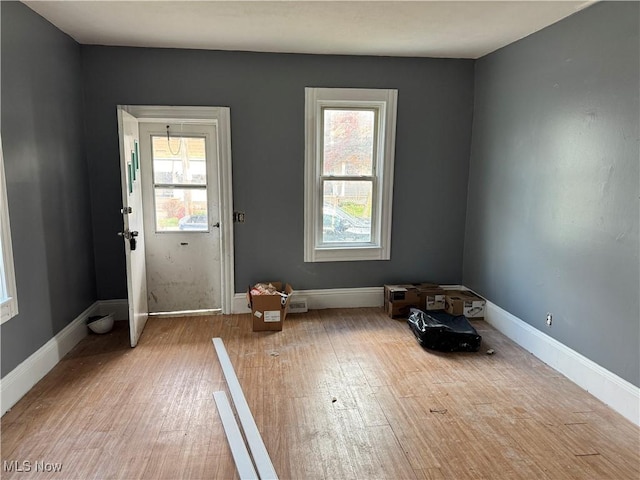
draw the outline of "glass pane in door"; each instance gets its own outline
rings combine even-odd
[[[197,231],[201,232],[209,230],[208,222],[207,203],[207,189],[199,188],[155,188],[155,206],[156,228],[156,232],[185,231]]]
[[[152,146],[154,181],[155,184],[187,185],[207,185],[205,137],[198,137],[176,136],[172,135],[170,137],[164,136],[152,136]]]
[[[153,135],[151,139],[152,143],[153,169],[156,232],[182,231],[203,232],[208,232],[206,150],[206,137],[172,135],[168,136]]]

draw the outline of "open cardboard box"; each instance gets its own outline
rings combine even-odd
[[[287,295],[284,305],[282,301],[283,297],[281,294],[263,295],[252,295],[250,287],[247,292],[247,299],[252,312],[252,317],[253,331],[281,331],[287,314],[293,290],[291,286],[287,283],[282,289],[282,282],[263,282],[272,284],[279,292]]]

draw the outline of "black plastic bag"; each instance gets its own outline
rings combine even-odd
[[[435,311],[426,313],[418,309],[412,308],[407,321],[418,341],[423,347],[435,350],[447,352],[459,351],[474,352],[480,350],[481,337],[464,315],[454,316],[442,311]]]

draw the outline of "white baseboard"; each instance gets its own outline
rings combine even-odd
[[[0,400],[1,416],[11,408],[67,354],[70,350],[88,334],[88,329],[86,325],[86,320],[89,316],[101,314],[99,302],[95,302],[78,316],[69,324],[7,375],[0,382]]]
[[[114,299],[112,300],[100,300],[97,302],[99,307],[98,311],[100,315],[105,315],[113,313],[115,320],[128,320],[128,299]]]
[[[359,288],[320,289],[310,290],[295,290],[293,295],[306,298],[308,309],[345,308],[374,307],[382,307],[384,303],[384,287],[363,287]],[[233,304],[232,313],[251,313],[247,304],[246,293],[236,293],[233,300]],[[444,290],[456,289],[464,289],[459,285],[440,285]]]
[[[306,298],[308,309],[345,308],[374,307],[381,307],[383,304],[383,287],[366,287],[360,288],[321,289],[315,290],[295,290],[293,295]],[[251,313],[247,303],[246,293],[236,293],[233,300],[233,305],[232,312],[237,314],[244,313]]]
[[[530,325],[494,304],[488,301],[485,321],[509,338],[603,402],[635,424],[640,426],[640,388],[630,383]]]
[[[305,290],[295,291],[294,295],[304,296],[307,300],[308,309],[345,308],[374,307],[383,307],[383,297],[384,291],[383,287],[365,287],[363,288],[321,289],[317,290]]]

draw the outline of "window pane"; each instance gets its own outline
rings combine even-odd
[[[160,232],[175,231],[208,231],[207,202],[207,194],[206,189],[170,188],[155,188],[156,231]]]
[[[323,243],[340,242],[359,243],[371,241],[371,221],[372,181],[337,181],[329,180],[324,182],[323,195],[323,228],[322,239]]]
[[[350,175],[358,176],[363,175],[370,176],[373,172],[375,110],[350,110],[324,109],[323,175],[337,175],[341,176]]]
[[[206,161],[205,138],[199,137],[171,136],[169,141],[166,136],[152,136],[152,146],[154,181],[157,184],[175,184],[206,185]]]

